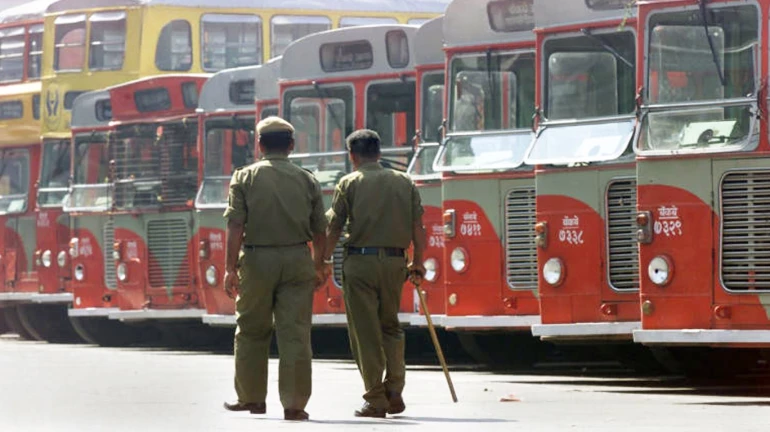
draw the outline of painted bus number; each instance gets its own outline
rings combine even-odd
[[[667,237],[677,237],[683,235],[683,224],[678,215],[678,208],[675,206],[666,207],[662,206],[657,209],[658,216],[653,228],[656,235],[664,234]]]
[[[476,237],[481,236],[481,225],[478,223],[463,223],[460,228],[461,235],[465,236]]]

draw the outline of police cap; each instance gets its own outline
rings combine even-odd
[[[257,134],[261,135],[277,133],[286,133],[293,135],[295,129],[290,123],[279,117],[275,116],[271,116],[262,120],[257,124],[256,129]]]

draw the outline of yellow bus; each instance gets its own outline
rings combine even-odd
[[[257,65],[280,53],[292,41],[309,34],[341,26],[351,26],[384,22],[416,22],[441,14],[449,0],[349,0],[343,1],[287,0],[58,0],[47,7],[43,39],[41,124],[42,132],[42,160],[37,201],[39,217],[68,227],[67,215],[62,212],[62,203],[67,191],[69,177],[71,108],[76,97],[84,92],[105,88],[154,75],[212,73],[229,68]],[[68,240],[60,239],[58,246],[51,250],[53,257],[69,249]]]

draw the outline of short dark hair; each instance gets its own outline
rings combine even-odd
[[[283,152],[288,151],[294,135],[290,132],[281,131],[279,132],[272,132],[259,135],[259,144],[265,148],[269,152]]]
[[[353,154],[357,154],[363,157],[370,158],[376,157],[380,155],[381,141],[380,137],[377,132],[367,129],[363,129],[352,132],[347,138],[346,142],[348,150]]]

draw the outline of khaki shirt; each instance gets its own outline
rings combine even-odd
[[[313,234],[320,234],[325,232],[327,221],[324,212],[320,185],[311,173],[295,165],[285,156],[267,155],[260,161],[236,171],[231,179],[228,204],[224,217],[230,220],[245,223],[244,240],[243,244],[253,246],[284,246],[301,244],[312,240]]]
[[[347,246],[360,247],[381,247],[408,248],[412,241],[412,229],[415,222],[420,222],[423,214],[420,196],[412,180],[404,173],[384,168],[378,163],[368,163],[363,165],[356,171],[343,177],[336,187],[330,212],[330,227],[340,230],[349,221],[348,230],[350,234]]]

